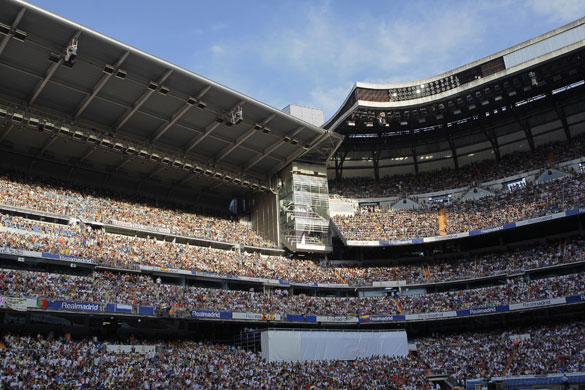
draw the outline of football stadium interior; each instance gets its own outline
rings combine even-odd
[[[5,389],[301,389],[493,389],[584,389],[585,377],[585,18],[445,73],[424,79],[394,84],[356,83],[333,116],[321,126],[288,109],[278,109],[22,0],[2,0],[0,18],[0,381]]]

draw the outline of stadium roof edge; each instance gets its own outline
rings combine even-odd
[[[321,134],[327,131],[319,127],[314,126],[265,103],[261,102],[242,93],[204,77],[194,72],[172,63],[154,55],[146,52],[108,36],[98,32],[90,28],[40,7],[24,0],[7,0],[39,12],[45,15],[79,29],[84,32],[89,33],[99,38],[107,41],[133,53],[157,62],[165,66],[181,72],[191,77],[193,77],[223,91],[237,96],[260,105],[277,115],[285,116],[295,122],[299,125],[310,128],[316,132]]]
[[[564,32],[585,24],[585,17],[581,18],[538,36],[517,44],[509,48],[501,50],[495,53],[440,74],[417,80],[405,82],[395,83],[380,84],[361,82],[355,82],[351,89],[337,111],[322,125],[326,128],[335,129],[340,121],[348,115],[338,116],[343,109],[354,92],[358,88],[378,90],[394,89],[425,84],[438,79],[448,77],[460,72],[467,70],[482,64],[515,52],[519,50]],[[428,99],[421,98],[412,100],[400,102],[397,106],[415,106],[418,104],[428,103]],[[564,50],[559,49],[530,61],[527,63],[534,64],[540,62],[546,57],[550,57],[550,53],[558,53]],[[356,101],[346,113],[349,113],[359,106],[363,105],[366,102],[362,100]],[[442,98],[446,96],[445,93],[432,97],[433,100],[437,98]],[[461,87],[447,92],[462,91]],[[499,77],[503,75],[502,71],[494,74]],[[585,41],[580,41],[580,46],[585,46]],[[480,85],[484,80],[478,80]],[[384,107],[392,107],[385,104]],[[373,103],[372,107],[378,106]],[[335,123],[331,122],[336,118]],[[465,89],[472,86],[468,85]],[[519,69],[516,65],[516,70]]]

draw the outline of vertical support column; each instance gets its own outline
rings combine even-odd
[[[343,165],[347,155],[347,150],[343,151],[338,150],[335,154],[335,172],[336,180],[341,180],[343,175]]]
[[[414,162],[415,173],[418,175],[419,171],[417,158],[416,147],[414,144],[412,147],[412,154]]]
[[[568,125],[564,111],[559,105],[556,99],[555,100],[553,96],[554,106],[554,108],[562,124],[564,132],[565,132],[566,139],[570,142],[572,138],[569,126]]]
[[[454,142],[449,133],[447,136],[448,141],[452,154],[452,156],[454,164],[454,168],[457,170],[459,169],[458,158]]]
[[[496,135],[495,132],[492,127],[487,127],[487,128],[481,123],[480,122],[480,127],[483,133],[489,141],[491,145],[495,155],[497,161],[499,162],[501,159],[501,155],[500,153],[498,140]]]
[[[533,135],[529,124],[527,119],[525,117],[521,117],[517,114],[515,114],[515,118],[517,122],[524,132],[526,136],[526,138],[528,142],[531,153],[534,153],[535,148]]]
[[[380,178],[379,169],[380,151],[381,150],[375,150],[372,152],[373,156],[373,163],[375,180],[378,182],[379,182]]]

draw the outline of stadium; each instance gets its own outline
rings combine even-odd
[[[585,376],[585,18],[434,77],[392,84],[356,83],[329,121],[319,124],[319,110],[292,105],[281,110],[22,0],[3,0],[0,17],[0,380],[4,389],[452,389],[583,389]]]

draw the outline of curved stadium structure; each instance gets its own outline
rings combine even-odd
[[[414,82],[386,85],[356,84],[335,115],[320,128],[198,75],[20,0],[5,0],[0,15],[0,367],[2,388],[286,388],[359,389],[500,386],[509,388],[576,387],[585,384],[585,216],[585,18],[501,52],[437,76]]]

